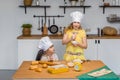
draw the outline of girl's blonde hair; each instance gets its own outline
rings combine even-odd
[[[73,23],[70,23],[67,28],[66,28],[64,32],[66,33],[68,30],[72,30],[73,28]],[[82,29],[81,25],[79,28],[80,29]]]

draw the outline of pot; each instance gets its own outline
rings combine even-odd
[[[71,6],[76,6],[76,3],[79,1],[77,0],[69,0],[71,4]]]
[[[24,0],[24,5],[27,6],[31,6],[33,1],[34,0]]]
[[[23,28],[22,32],[23,34],[21,35],[26,36],[30,36],[31,34],[31,28]]]

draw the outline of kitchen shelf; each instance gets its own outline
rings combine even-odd
[[[59,6],[60,8],[64,8],[64,15],[66,12],[66,8],[83,8],[83,13],[85,13],[85,9],[90,7],[92,6]]]
[[[103,9],[103,15],[105,12],[105,8],[120,8],[120,6],[115,6],[117,5],[113,6],[114,5],[110,6],[106,6],[102,5],[98,7],[102,7]]]
[[[19,7],[26,9],[25,10],[25,15],[27,12],[27,8],[44,8],[45,13],[46,15],[46,8],[50,8],[52,6],[46,5],[45,6],[43,5],[38,6],[40,5],[36,6],[38,5],[27,6],[21,5]]]

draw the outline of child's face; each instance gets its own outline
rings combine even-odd
[[[47,53],[52,54],[55,52],[54,46],[52,45],[47,51]]]
[[[73,22],[72,25],[73,25],[73,29],[75,29],[76,30],[80,28],[80,23],[78,22]]]

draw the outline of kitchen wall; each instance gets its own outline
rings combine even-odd
[[[17,37],[22,34],[21,32],[22,30],[21,25],[24,23],[31,23],[33,26],[32,30],[32,34],[41,34],[41,31],[37,30],[38,26],[38,20],[37,18],[33,18],[33,15],[44,15],[44,10],[41,8],[31,8],[27,9],[27,14],[25,14],[24,9],[24,8],[17,7],[22,4],[23,4],[23,0],[0,0],[0,38],[0,69],[16,69],[17,65]],[[84,29],[90,29],[90,32],[87,32],[87,34],[95,34],[97,33],[97,29],[98,27],[102,28],[107,25],[113,26],[114,27],[118,29],[119,27],[120,29],[120,24],[118,23],[111,23],[107,22],[106,17],[110,14],[114,14],[114,13],[120,16],[120,12],[119,8],[110,8],[106,9],[106,11],[104,15],[103,13],[103,9],[98,6],[101,4],[102,4],[102,0],[86,0],[85,4],[93,6],[91,7],[86,9],[86,14],[85,12],[84,18],[82,22],[82,25]],[[70,22],[71,18],[69,17],[69,13],[77,10],[83,12],[83,9],[81,8],[66,9],[66,14],[63,13],[63,9],[58,7],[60,6],[58,5],[63,5],[63,1],[65,0],[45,0],[48,2],[44,2],[44,0],[40,0],[41,4],[44,5],[51,5],[51,8],[48,8],[47,11],[47,15],[62,15],[66,17],[62,18],[56,18],[56,25],[61,26],[63,27],[68,25],[71,21]],[[52,18],[51,20],[51,26],[52,24]],[[70,4],[68,1],[68,5]],[[34,1],[33,4],[35,4]],[[80,3],[76,4],[79,5],[79,4]],[[107,0],[109,1],[111,0]],[[112,46],[112,43],[111,44]]]

